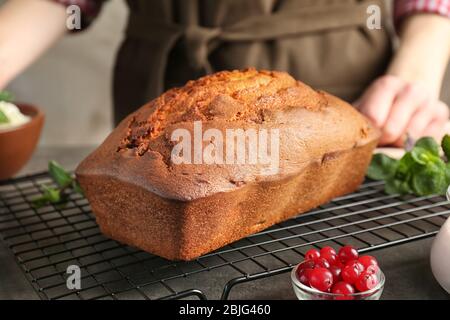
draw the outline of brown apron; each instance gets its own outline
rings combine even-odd
[[[250,67],[287,71],[296,78],[316,88],[328,91],[350,101],[356,98],[369,83],[384,71],[391,54],[391,42],[384,20],[388,16],[383,0],[167,0],[128,0],[130,14],[125,39],[118,53],[114,81],[115,122],[117,123],[127,115],[168,88],[183,85],[187,81],[211,72],[228,69],[239,69]],[[381,30],[370,30],[365,26],[368,18],[367,7],[371,4],[380,5],[383,21]]]

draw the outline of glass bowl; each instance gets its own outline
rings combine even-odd
[[[294,267],[291,273],[291,278],[294,291],[296,295],[299,300],[379,300],[382,294],[384,287],[385,281],[385,277],[384,273],[380,269],[377,274],[379,278],[379,282],[376,287],[370,290],[363,292],[359,292],[349,295],[337,294],[322,292],[315,289],[307,286],[303,284],[299,281],[297,277],[296,272],[298,268],[301,264]]]

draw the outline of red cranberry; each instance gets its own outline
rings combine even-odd
[[[310,286],[309,282],[309,278],[310,274],[313,269],[305,268],[307,269],[301,269],[300,272],[298,268],[296,274],[297,275],[297,279],[303,284],[307,286]]]
[[[314,261],[312,260],[307,260],[305,261],[300,264],[299,265],[297,269],[297,272],[303,269],[314,269],[315,265]]]
[[[368,273],[375,274],[377,274],[379,270],[379,266],[377,265],[370,265],[370,267],[369,265],[365,271]]]
[[[366,269],[370,266],[378,266],[378,262],[377,261],[374,257],[366,255],[362,256],[361,255],[358,259],[358,262],[362,264],[365,268]]]
[[[307,251],[305,255],[305,259],[308,260],[313,260],[319,258],[320,258],[320,254],[318,250],[314,249],[310,249],[312,250]]]
[[[337,255],[337,254],[334,248],[333,248],[329,246],[325,246],[327,247],[323,247],[320,251],[320,254],[321,256],[326,255]]]
[[[361,292],[364,292],[373,289],[377,285],[379,281],[377,275],[372,273],[364,272],[358,277],[358,278],[356,282],[355,283],[356,288]]]
[[[351,284],[342,281],[335,284],[334,284],[331,290],[332,293],[334,294],[345,295],[343,296],[335,297],[336,300],[349,300],[353,299],[352,294],[354,294],[355,290]]]
[[[310,260],[307,260],[300,264],[299,264],[296,271],[297,279],[304,284],[308,286],[309,286],[309,282],[304,280],[307,280],[308,274],[308,272],[315,268],[315,266],[314,262]]]
[[[325,252],[326,253],[321,253],[321,258],[325,259],[330,263],[328,264],[332,265],[336,264],[337,259],[337,255],[331,253]]]
[[[362,265],[358,263],[355,261],[356,262],[351,262],[349,263],[342,269],[341,276],[344,281],[350,284],[354,284],[358,279],[361,273],[360,269]]]
[[[327,269],[325,268],[318,268],[312,270],[309,275],[309,282],[310,286],[320,291],[324,292],[328,292],[328,291],[331,287],[333,284],[333,276],[331,272]]]
[[[339,259],[338,257],[337,259],[333,265],[334,265],[342,269],[345,267],[345,263],[344,265]]]
[[[346,263],[346,265],[351,265],[356,267],[359,271],[361,274],[364,270],[365,272],[365,267],[359,262],[357,261],[359,260],[351,260]]]
[[[321,257],[313,260],[315,266],[313,267],[316,268],[320,268],[318,267],[326,268],[326,269],[330,268],[330,263],[325,259]]]
[[[348,245],[343,247],[339,250],[338,257],[341,262],[345,264],[349,261],[358,259],[358,253],[356,249],[351,246]]]
[[[330,271],[333,275],[333,282],[336,283],[341,280],[341,273],[342,269],[339,266],[333,265],[329,268]]]

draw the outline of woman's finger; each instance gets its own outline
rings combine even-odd
[[[441,119],[433,119],[427,126],[427,127],[424,132],[424,136],[431,137],[432,137],[437,141],[441,141],[442,138],[445,134],[446,121],[444,121]]]
[[[436,104],[436,117],[445,121],[449,121],[450,113],[449,106],[445,103],[441,101],[437,101]]]
[[[447,126],[449,119],[449,110],[447,105],[441,101],[437,101],[433,107],[434,116],[423,131],[423,136],[428,136],[433,137],[437,140],[440,141],[444,135],[450,132],[446,132]]]
[[[391,108],[387,119],[382,130],[382,136],[380,142],[382,144],[390,144],[394,143],[399,139],[406,134],[408,125],[411,119],[416,112],[424,103],[427,99],[427,94],[418,85],[412,84],[408,84],[398,94]]]
[[[416,112],[413,116],[406,130],[406,131],[415,141],[423,137],[428,136],[434,137],[439,142],[445,133],[450,134],[450,129],[448,132],[449,124],[449,109],[447,105],[441,101],[427,100]],[[397,141],[393,143],[394,146],[403,147],[404,143],[404,137],[400,137]]]
[[[419,139],[425,135],[425,130],[433,119],[435,118],[432,109],[435,103],[434,101],[428,99],[419,107],[413,115],[409,122],[407,126],[406,132],[415,140]]]
[[[377,127],[382,128],[384,125],[389,114],[390,109],[398,93],[404,85],[403,81],[393,76],[383,76],[374,82],[357,102],[359,106],[360,111],[368,117]]]

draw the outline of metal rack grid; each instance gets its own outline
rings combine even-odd
[[[227,299],[232,289],[239,284],[287,272],[302,259],[304,253],[311,247],[353,245],[363,252],[424,238],[436,234],[450,213],[450,203],[438,196],[411,197],[400,197],[384,194],[381,182],[365,182],[357,192],[339,198],[311,212],[299,216],[241,240],[190,262],[172,262],[106,238],[100,233],[86,199],[76,194],[70,194],[68,203],[63,206],[49,205],[35,210],[31,205],[31,200],[39,194],[39,185],[52,183],[46,172],[0,183],[0,235],[15,255],[16,259],[34,288],[42,299],[207,299],[206,282],[217,284],[222,292],[221,299]],[[81,268],[82,280],[82,290],[69,290],[66,285],[67,267],[74,264]]]

